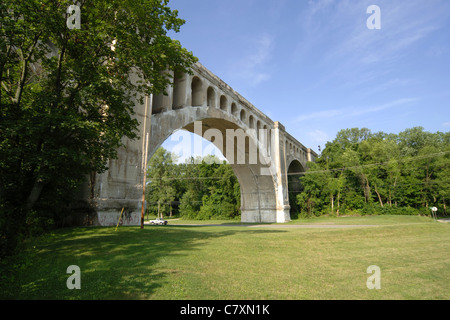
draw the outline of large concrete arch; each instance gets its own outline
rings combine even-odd
[[[277,218],[272,215],[277,212],[276,201],[276,172],[270,162],[256,161],[251,161],[251,153],[255,151],[260,152],[256,138],[248,129],[241,126],[229,115],[217,108],[205,107],[198,107],[194,109],[188,108],[167,112],[162,114],[154,115],[152,119],[151,136],[152,138],[149,143],[148,157],[154,154],[161,144],[180,128],[198,135],[213,143],[227,159],[238,179],[241,191],[241,218],[243,222],[271,222]],[[230,146],[234,149],[229,151]],[[183,134],[178,136],[183,138]]]
[[[192,67],[192,74],[170,74],[173,78],[173,86],[169,86],[164,94],[145,97],[143,105],[136,101],[135,113],[140,125],[139,129],[141,139],[137,141],[124,140],[124,146],[118,150],[118,159],[110,161],[108,171],[91,179],[90,200],[96,211],[98,224],[109,225],[115,224],[122,208],[127,207],[129,214],[126,224],[139,224],[142,201],[143,178],[145,166],[145,156],[150,157],[165,140],[178,130],[183,129],[199,135],[212,142],[220,149],[231,165],[241,186],[241,221],[246,222],[285,222],[290,220],[287,169],[292,160],[296,159],[304,168],[307,161],[313,161],[316,154],[287,133],[283,125],[273,121],[199,63]]]

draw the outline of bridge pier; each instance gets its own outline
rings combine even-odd
[[[278,122],[274,122],[274,145],[276,172],[276,177],[277,185],[276,189],[277,195],[277,207],[276,214],[277,212],[276,223],[282,223],[290,221],[290,208],[288,194],[288,188],[287,169],[286,165],[285,138],[284,133],[286,128]]]

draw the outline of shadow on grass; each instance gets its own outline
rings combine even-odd
[[[61,229],[36,241],[17,257],[11,257],[8,262],[8,274],[4,274],[0,288],[0,299],[7,299],[148,299],[155,290],[169,284],[168,277],[173,281],[182,271],[176,266],[172,269],[161,270],[161,265],[170,266],[166,259],[172,259],[176,265],[178,258],[187,256],[197,250],[209,240],[233,235],[244,232],[249,236],[256,234],[286,232],[278,230],[241,230],[237,229],[199,230],[200,228],[175,226],[155,227],[146,226],[143,230],[138,227],[121,227],[117,232],[112,228],[81,228]],[[68,289],[66,283],[71,274],[66,271],[69,265],[78,265],[81,272],[80,279],[81,289]],[[179,299],[184,299],[181,291]]]

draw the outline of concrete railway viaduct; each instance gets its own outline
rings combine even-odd
[[[124,218],[124,224],[139,225],[141,216],[142,194],[146,161],[145,156],[149,159],[163,142],[180,129],[190,131],[212,142],[222,153],[231,165],[240,185],[241,193],[241,222],[272,222],[283,223],[290,220],[288,172],[303,172],[307,162],[316,160],[317,154],[304,146],[286,131],[281,123],[273,121],[201,64],[197,63],[192,67],[192,74],[173,74],[173,86],[169,86],[164,94],[146,97],[143,105],[137,102],[135,106],[135,116],[139,122],[140,140],[124,140],[124,146],[118,150],[118,159],[110,160],[107,172],[91,177],[90,186],[84,192],[84,198],[88,198],[94,210],[94,224],[103,225],[116,225],[122,208],[127,208],[127,214]]]

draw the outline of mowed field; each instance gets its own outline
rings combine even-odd
[[[450,300],[450,223],[440,223],[426,217],[408,216],[372,216],[365,217],[318,218],[294,221],[284,225],[258,225],[213,221],[199,225],[194,221],[171,220],[168,226],[123,227],[98,227],[61,229],[27,243],[19,255],[1,261],[0,299],[115,299],[192,300],[241,299],[258,300],[345,299]],[[71,264],[80,268],[80,289],[68,289],[67,281],[72,274],[66,271]],[[369,266],[377,266],[380,271],[380,289],[368,289],[366,280],[374,274],[366,272]]]

